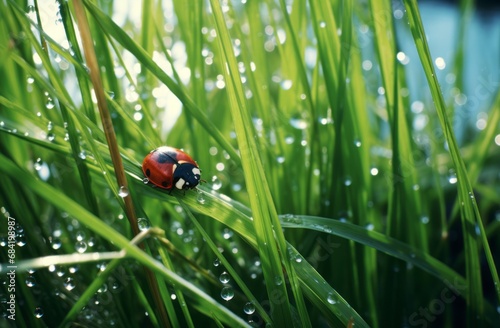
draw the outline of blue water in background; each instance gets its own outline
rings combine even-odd
[[[455,113],[453,122],[457,140],[461,143],[467,138],[483,129],[493,102],[500,86],[500,7],[493,7],[479,8],[471,15],[464,38],[464,66],[463,87],[458,96],[455,88],[453,69],[459,34],[459,25],[461,21],[459,5],[440,2],[430,1],[426,2],[418,2],[432,58],[442,57],[447,66],[442,70],[436,69],[436,73],[441,86],[446,103],[454,108]],[[410,30],[400,24],[407,24],[407,20],[404,16],[396,24],[399,48],[411,59],[407,66],[407,79],[411,101],[419,100],[429,103],[430,93]]]

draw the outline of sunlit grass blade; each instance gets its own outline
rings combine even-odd
[[[483,321],[484,309],[481,269],[479,261],[479,240],[475,227],[479,227],[479,234],[483,235],[482,239],[486,241],[483,246],[489,250],[488,243],[484,234],[484,229],[475,198],[465,165],[460,153],[446,110],[446,106],[435,72],[432,59],[426,39],[418,7],[416,1],[405,0],[404,4],[407,9],[410,27],[422,65],[424,69],[440,122],[449,148],[450,154],[458,178],[458,196],[461,203],[460,211],[462,223],[462,231],[465,247],[465,254],[468,301],[470,312],[467,317],[470,325]],[[488,261],[493,278],[498,285],[498,275],[495,265],[492,261]],[[497,285],[497,296],[500,300],[500,290]]]
[[[223,60],[227,65],[224,74],[228,91],[228,97],[242,161],[242,165],[252,211],[253,220],[256,232],[259,252],[262,264],[274,324],[278,326],[289,327],[293,325],[290,303],[278,301],[271,295],[280,295],[283,299],[288,300],[288,294],[283,273],[282,262],[285,263],[285,267],[289,267],[287,258],[279,255],[286,253],[281,232],[272,200],[267,197],[269,193],[267,184],[257,146],[253,138],[253,126],[247,108],[236,61],[232,52],[231,39],[226,27],[220,4],[216,1],[211,1],[211,5],[214,16],[221,51],[224,55]],[[275,233],[282,238],[275,239]],[[289,275],[294,273],[289,271]]]
[[[270,324],[271,320],[263,308],[247,286],[244,281],[237,273],[224,256],[217,248],[217,247],[210,237],[193,215],[189,210],[189,208],[180,200],[180,205],[182,206],[196,227],[200,232],[211,249],[217,256],[221,263],[242,290],[245,295],[248,299],[250,303],[254,306],[259,314],[263,319],[266,324]]]
[[[233,148],[221,134],[214,125],[193,101],[189,95],[185,94],[182,90],[153,60],[143,49],[108,17],[93,4],[85,0],[84,2],[87,8],[94,18],[102,27],[111,36],[125,48],[136,56],[144,66],[170,89],[190,112],[207,131],[230,155],[234,161],[238,161],[239,157]]]
[[[76,218],[97,234],[101,236],[118,247],[126,251],[127,255],[135,259],[152,270],[175,283],[182,288],[190,297],[194,306],[205,314],[212,313],[218,317],[221,321],[232,326],[249,326],[246,322],[224,307],[219,305],[210,297],[191,283],[167,269],[144,252],[135,245],[131,245],[127,239],[91,213],[86,210],[73,200],[42,181],[32,179],[31,175],[26,171],[18,167],[3,155],[0,155],[0,171],[19,183],[25,185],[29,185],[30,190],[47,201],[55,206],[60,207]]]

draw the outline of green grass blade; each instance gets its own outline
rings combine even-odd
[[[275,295],[279,295],[279,299],[288,299],[288,294],[284,281],[283,270],[281,265],[282,261],[286,262],[288,259],[279,255],[285,252],[284,248],[279,251],[280,244],[275,241],[274,233],[280,232],[279,224],[273,228],[272,222],[277,222],[277,217],[272,217],[274,210],[272,201],[266,195],[267,186],[257,146],[253,138],[252,122],[246,106],[244,94],[242,90],[238,68],[232,49],[229,32],[226,27],[224,17],[219,3],[215,1],[210,1],[215,20],[220,49],[224,55],[223,60],[228,65],[224,72],[228,93],[230,106],[242,160],[242,165],[251,205],[254,225],[256,230],[260,256],[272,314],[273,324],[284,327],[289,327],[293,325],[292,316],[289,302],[278,301]]]
[[[459,150],[453,131],[446,112],[446,107],[439,84],[437,80],[431,56],[416,1],[405,0],[404,3],[407,10],[410,27],[430,89],[436,108],[437,113],[450,151],[451,158],[457,174],[458,184],[458,195],[462,205],[460,210],[462,222],[463,236],[465,245],[466,273],[468,287],[467,292],[469,295],[468,299],[470,307],[470,312],[468,316],[469,324],[482,321],[484,313],[481,272],[479,260],[479,240],[473,227],[482,225],[482,221],[478,211],[473,190],[467,174],[467,171]],[[496,269],[490,267],[490,269],[496,272]],[[480,229],[482,233],[485,230]]]

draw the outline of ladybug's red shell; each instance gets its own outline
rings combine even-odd
[[[183,190],[195,188],[199,184],[201,177],[201,172],[196,162],[186,153],[178,149],[166,146],[162,146],[150,152],[144,159],[142,166],[143,173],[151,183],[158,187],[170,190],[174,188]]]

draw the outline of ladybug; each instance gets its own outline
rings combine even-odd
[[[181,190],[193,189],[201,182],[201,171],[197,163],[187,154],[181,150],[172,147],[162,146],[151,151],[144,159],[142,165],[142,171],[149,181],[155,186],[172,191],[174,187]]]

